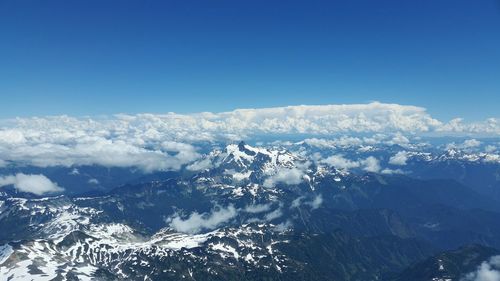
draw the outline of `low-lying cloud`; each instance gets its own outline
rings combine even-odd
[[[360,167],[360,163],[358,161],[354,161],[347,159],[342,155],[333,155],[321,160],[321,163],[328,164],[326,165],[332,166],[338,169],[342,169],[347,170],[354,168]]]
[[[372,156],[370,156],[364,159],[356,160],[351,160],[346,158],[342,155],[333,155],[319,161],[321,163],[343,170],[347,170],[355,168],[360,168],[365,171],[370,172],[376,173],[380,172],[381,168],[380,163],[378,159]]]
[[[204,230],[212,230],[229,221],[236,217],[239,211],[232,205],[225,207],[226,208],[218,206],[209,213],[202,213],[194,212],[189,215],[186,219],[182,219],[179,215],[175,215],[167,220],[170,227],[179,232],[188,233],[198,233]]]
[[[495,256],[486,261],[485,261],[478,267],[476,271],[467,274],[461,281],[500,281],[500,256]]]
[[[272,203],[269,203],[265,204],[259,204],[249,205],[244,208],[244,210],[245,212],[255,214],[269,211],[271,208]]]
[[[0,165],[4,166],[11,162],[42,167],[57,166],[99,165],[113,167],[136,167],[145,171],[166,170],[176,170],[185,165],[194,171],[210,167],[210,163],[202,160],[195,163],[200,157],[193,143],[207,141],[230,140],[238,140],[264,134],[282,135],[305,134],[329,136],[338,134],[361,133],[377,134],[382,133],[394,134],[393,143],[405,144],[408,140],[403,134],[466,134],[500,135],[500,121],[492,117],[484,122],[466,123],[461,119],[455,119],[446,123],[433,118],[421,107],[373,102],[366,104],[304,106],[295,106],[255,109],[240,109],[228,112],[216,113],[178,114],[174,113],[158,114],[117,115],[103,118],[77,118],[66,116],[23,118],[11,120],[2,120],[0,130]],[[334,145],[350,144],[361,139],[347,137],[337,141]],[[370,165],[367,169],[376,170],[376,165]],[[328,143],[316,142],[316,145],[332,145]],[[464,145],[476,145],[472,140]]]
[[[403,151],[399,151],[401,152],[398,152],[393,156],[389,159],[389,164],[403,166],[407,164],[408,157],[407,152]]]
[[[12,185],[19,191],[23,192],[32,193],[36,195],[43,195],[49,193],[55,193],[64,191],[64,189],[53,182],[45,176],[41,174],[37,175],[29,175],[21,173],[17,173],[19,174],[0,177],[0,187]]]
[[[277,184],[281,183],[289,185],[293,185],[300,184],[303,180],[305,173],[303,170],[295,168],[286,168],[284,169],[280,169],[276,174],[271,176],[264,181],[263,186],[269,188],[273,187]]]
[[[310,206],[312,211],[313,210],[318,209],[323,203],[323,198],[321,194],[316,195],[313,199],[308,201],[305,196],[301,196],[295,199],[291,202],[290,208],[292,209],[297,208],[303,205]]]

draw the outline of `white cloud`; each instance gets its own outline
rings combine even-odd
[[[69,175],[79,175],[80,173],[78,169],[77,168],[73,168],[71,172],[70,171]]]
[[[347,170],[352,168],[356,168],[360,166],[360,164],[358,161],[354,161],[344,158],[343,155],[332,155],[327,158],[320,161],[320,162],[334,167],[338,169],[343,169]]]
[[[455,133],[459,135],[462,134],[471,134],[469,133],[478,134],[485,134],[500,135],[500,119],[496,118],[489,118],[486,120],[481,122],[465,123],[462,118],[456,118],[446,123],[436,127],[436,132]]]
[[[391,169],[388,168],[384,169],[379,173],[384,174],[404,174],[404,171],[400,169]]]
[[[303,196],[301,196],[293,200],[290,207],[291,209],[293,208],[297,208],[301,205],[301,201],[306,198]]]
[[[320,194],[316,196],[312,201],[308,203],[311,207],[312,210],[318,209],[322,204],[323,203],[323,199],[321,194]]]
[[[19,174],[1,177],[0,178],[0,187],[9,185],[13,185],[16,189],[22,192],[26,192],[31,193],[38,195],[42,195],[47,193],[51,193],[62,192],[64,189],[53,182],[45,176],[41,174],[37,175],[29,175],[21,173],[17,173]]]
[[[447,144],[446,147],[446,149],[459,149],[470,150],[479,147],[481,144],[481,142],[475,139],[467,139],[462,143],[456,144],[455,142]]]
[[[175,215],[168,219],[169,225],[171,227],[175,230],[179,232],[190,233],[197,233],[203,230],[212,230],[229,221],[236,217],[238,213],[237,209],[235,209],[233,205],[230,205],[225,208],[218,206],[209,213],[205,213],[201,214],[197,212],[193,212],[188,218],[184,220],[177,215]]]
[[[396,144],[404,147],[410,143],[410,140],[405,136],[399,132],[398,131],[388,143],[389,144]]]
[[[261,204],[249,205],[245,207],[244,211],[248,213],[254,213],[252,214],[266,212],[270,210],[272,204],[270,203],[266,204]]]
[[[280,169],[276,174],[271,176],[264,181],[263,186],[268,188],[273,187],[277,184],[279,183],[283,183],[289,185],[293,185],[300,184],[303,180],[305,173],[303,170],[296,168],[283,168],[285,169]]]
[[[301,206],[302,205],[306,205],[310,206],[312,210],[318,209],[322,204],[323,202],[323,198],[321,194],[320,194],[316,196],[310,201],[303,201],[307,199],[303,196],[301,196],[293,200],[291,204],[290,209],[297,208]]]
[[[378,173],[379,172],[381,168],[379,162],[379,160],[372,156],[370,156],[365,159],[360,161],[361,165],[365,166],[362,169],[368,172]]]
[[[99,181],[97,179],[93,178],[91,179],[89,179],[88,182],[89,184],[98,185],[99,183]]]
[[[64,166],[68,167],[82,165],[100,165],[108,167],[137,167],[142,169],[147,172],[157,170],[177,170],[183,165],[196,160],[199,156],[191,145],[180,145],[176,147],[172,146],[168,147],[169,151],[160,150],[160,149],[153,150],[133,145],[122,140],[111,140],[98,137],[80,139],[68,144],[61,144],[45,143],[29,145],[14,145],[7,148],[0,146],[0,155],[4,155],[5,158],[21,163],[25,163],[40,167],[59,166]]]
[[[475,139],[469,139],[464,141],[463,146],[464,148],[468,148],[477,147],[481,145],[481,142]]]
[[[0,130],[0,143],[13,144],[20,144],[25,142],[26,140],[22,131],[21,130],[13,129],[2,129],[4,130]]]
[[[497,150],[496,146],[492,145],[487,145],[484,150],[485,152],[490,153],[495,152]]]
[[[484,262],[477,268],[475,272],[468,273],[465,277],[460,280],[463,281],[500,281],[500,256],[495,256]]]
[[[210,158],[204,158],[204,159],[197,161],[187,166],[187,169],[191,171],[200,171],[212,168],[213,166],[212,162],[211,162]]]
[[[248,136],[263,134],[310,134],[327,136],[345,133],[395,134],[391,142],[404,144],[407,140],[403,134],[413,133],[458,134],[479,134],[500,135],[500,121],[492,117],[484,122],[466,123],[459,118],[446,123],[434,119],[421,107],[373,102],[368,104],[305,106],[295,106],[255,109],[240,109],[228,112],[216,113],[178,114],[173,113],[159,114],[116,115],[111,117],[95,118],[75,118],[67,116],[23,118],[0,121],[0,159],[43,167],[61,165],[65,166],[96,165],[119,167],[137,167],[146,171],[161,170],[175,170],[184,165],[189,165],[194,170],[206,167],[209,163],[201,161],[197,165],[192,163],[199,159],[199,155],[189,142],[242,139]],[[316,145],[330,146],[359,145],[365,141],[351,136],[324,143],[316,141]]]
[[[281,217],[283,214],[281,208],[277,208],[277,209],[271,212],[266,214],[264,217],[265,221],[271,221]]]
[[[401,151],[399,151],[393,156],[389,159],[389,164],[395,165],[399,165],[403,166],[407,164],[408,156],[407,152]]]
[[[292,228],[293,224],[290,220],[285,221],[277,225],[273,228],[274,231],[279,232],[283,232]]]
[[[339,169],[343,169],[347,170],[348,169],[362,167],[363,170],[370,172],[378,173],[381,169],[380,164],[378,159],[372,156],[367,157],[366,159],[358,160],[350,160],[345,158],[341,155],[334,155],[327,158],[320,161],[320,162],[334,167]]]

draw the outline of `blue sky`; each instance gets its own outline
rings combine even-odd
[[[272,1],[268,0],[160,1],[0,1],[0,118],[45,115],[96,115],[117,113],[226,111],[236,108],[313,104],[363,103],[375,101],[425,106],[433,116],[446,121],[457,116],[472,120],[499,117],[500,91],[500,2],[492,0],[472,1],[451,0],[393,1]]]

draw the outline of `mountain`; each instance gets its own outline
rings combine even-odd
[[[279,145],[257,147],[241,142],[209,150],[201,158],[177,171],[147,173],[122,170],[124,176],[110,174],[110,178],[120,177],[114,187],[66,192],[59,196],[46,197],[20,192],[13,186],[3,187],[0,198],[0,276],[7,280],[22,280],[30,276],[38,280],[391,280],[418,280],[416,274],[435,264],[436,257],[446,262],[443,266],[449,268],[477,252],[477,262],[500,247],[500,205],[494,197],[451,177],[418,177],[411,173],[384,173],[364,170],[366,151],[376,152],[379,160],[394,154],[395,147],[358,151],[350,146],[334,166],[321,160],[319,154],[332,155],[331,149],[319,149],[300,143],[286,147]],[[410,169],[418,169],[417,162],[438,163],[464,161],[460,158],[425,157],[417,154],[406,163]],[[478,262],[462,263],[460,274],[474,269]],[[455,253],[453,249],[472,244],[472,250]],[[55,174],[67,174],[68,168],[58,167]],[[104,171],[105,167],[94,167],[92,176]],[[78,172],[89,171],[84,167],[78,167]],[[457,271],[445,271],[455,277]],[[354,168],[347,169],[340,164],[347,164]],[[445,251],[447,258],[436,254]],[[475,165],[492,165],[478,161]]]
[[[464,277],[468,273],[473,272],[484,262],[488,260],[491,257],[500,254],[500,251],[490,248],[475,244],[464,246],[458,249],[441,253],[409,267],[399,274],[393,281],[414,281],[437,280],[446,280],[457,281]]]

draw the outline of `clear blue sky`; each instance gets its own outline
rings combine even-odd
[[[305,104],[362,103],[374,100],[423,106],[434,116],[445,120],[458,116],[471,120],[500,116],[500,2],[493,0],[395,0],[291,1],[249,0],[109,1],[105,0],[65,1],[0,1],[0,118],[57,114],[90,115],[119,113],[224,111],[244,107],[260,107]]]

